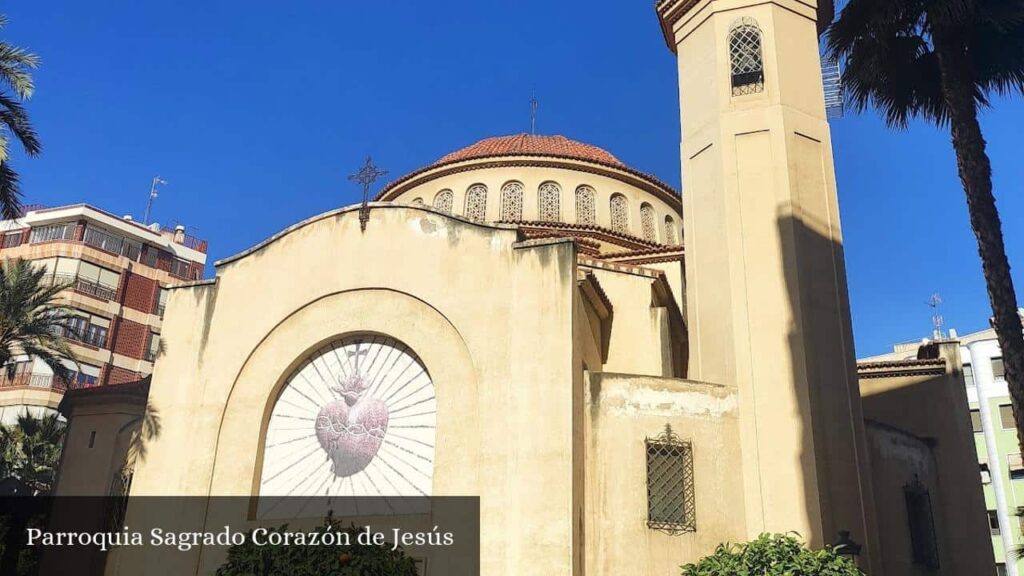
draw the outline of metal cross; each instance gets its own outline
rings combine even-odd
[[[349,351],[347,354],[350,359],[354,359],[355,367],[355,373],[360,375],[360,356],[366,356],[369,350],[360,350],[363,343],[362,339],[356,342],[356,351],[354,352]]]
[[[388,172],[380,170],[373,164],[371,157],[368,157],[364,166],[356,173],[348,177],[349,180],[361,184],[363,188],[363,198],[359,218],[361,230],[365,231],[367,223],[369,219],[369,209],[368,205],[369,197],[369,190],[372,184],[379,178],[388,174]]]

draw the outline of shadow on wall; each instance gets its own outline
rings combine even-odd
[[[873,547],[872,556],[878,559],[879,541],[873,533],[873,499],[866,462],[863,422],[853,349],[843,246],[832,238],[838,234],[828,223],[781,210],[776,219],[789,307],[791,312],[788,345],[795,389],[795,404],[800,410],[802,451],[800,459],[809,514],[820,513],[821,539],[816,545],[833,545],[840,539],[840,531],[849,531],[854,541],[862,545],[861,566],[868,569],[868,550]]]

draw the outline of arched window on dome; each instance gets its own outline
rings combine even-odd
[[[736,20],[731,26],[728,39],[730,62],[732,93],[733,97],[762,92],[764,88],[764,67],[762,49],[762,33],[756,21],[748,16]]]
[[[422,197],[416,197],[412,202],[413,204],[418,205],[423,205],[424,201]]]
[[[560,198],[561,190],[558,184],[551,182],[546,182],[541,184],[538,190],[538,220],[546,222],[560,222]]]
[[[522,220],[523,206],[523,195],[524,187],[522,183],[515,181],[510,181],[503,186],[501,192],[500,215],[499,220],[504,221],[518,221]]]
[[[435,197],[433,204],[434,208],[448,214],[452,214],[453,200],[453,192],[450,190],[441,190]]]
[[[577,188],[575,197],[576,199],[576,218],[578,224],[596,224],[596,193],[592,187],[584,185]]]
[[[641,221],[642,235],[644,239],[653,242],[657,242],[657,234],[654,208],[650,204],[645,202],[641,206],[640,210],[641,216]]]
[[[464,216],[469,219],[475,221],[484,221],[486,216],[487,192],[487,187],[481,184],[477,184],[472,186],[467,190]]]
[[[673,246],[678,244],[676,233],[675,221],[671,215],[666,215],[664,220],[665,244]]]
[[[628,201],[624,195],[617,193],[611,196],[610,203],[611,227],[613,231],[629,234],[629,210]]]

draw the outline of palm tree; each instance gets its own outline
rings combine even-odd
[[[56,303],[57,296],[68,284],[52,284],[45,278],[46,268],[36,267],[24,259],[6,260],[0,268],[0,365],[7,368],[7,378],[13,377],[16,364],[12,361],[18,354],[40,359],[51,369],[58,380],[69,384],[71,373],[62,361],[69,361],[77,365],[77,361],[63,334],[75,334],[69,323],[73,317],[66,309]]]
[[[1019,440],[1024,451],[1024,336],[992,187],[991,166],[978,118],[979,110],[989,105],[991,94],[1005,95],[1024,91],[1024,2],[1020,0],[850,0],[826,35],[830,53],[845,63],[843,79],[854,108],[862,112],[871,103],[881,111],[890,127],[904,130],[911,118],[920,118],[950,129],[962,186],[965,191],[971,226],[975,234],[994,317],[994,327],[1001,347]]]
[[[27,113],[22,104],[26,100],[30,99],[34,91],[34,85],[30,70],[37,68],[40,61],[37,55],[0,40],[0,86],[6,86],[9,90],[0,89],[0,215],[5,219],[12,219],[22,216],[21,194],[18,174],[11,168],[9,160],[9,140],[7,133],[13,134],[27,155],[34,156],[41,152],[41,144],[31,124]],[[6,25],[8,19],[0,14],[0,29]]]
[[[6,449],[3,457],[7,475],[16,477],[30,487],[38,494],[47,494],[52,490],[59,461],[65,427],[54,414],[45,415],[41,419],[26,413],[18,416],[15,425],[0,426],[0,437]]]

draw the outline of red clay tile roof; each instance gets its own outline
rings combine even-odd
[[[559,135],[552,136],[523,134],[488,138],[442,157],[434,165],[445,164],[464,160],[502,156],[543,156],[575,159],[612,165],[625,168],[625,164],[610,153],[596,146],[579,142]]]

